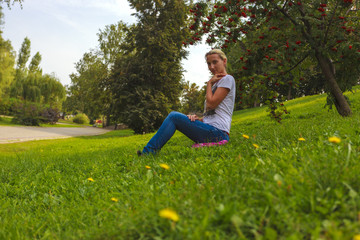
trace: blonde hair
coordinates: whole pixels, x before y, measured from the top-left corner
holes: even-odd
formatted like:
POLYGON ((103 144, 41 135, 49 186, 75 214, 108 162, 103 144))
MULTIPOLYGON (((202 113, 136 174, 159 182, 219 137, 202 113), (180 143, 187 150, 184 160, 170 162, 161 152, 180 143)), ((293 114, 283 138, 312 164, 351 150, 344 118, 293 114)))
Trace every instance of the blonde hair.
POLYGON ((205 54, 205 60, 207 60, 207 56, 214 54, 218 54, 220 58, 220 59, 225 60, 227 60, 227 58, 224 52, 219 49, 213 49, 211 50, 205 54))

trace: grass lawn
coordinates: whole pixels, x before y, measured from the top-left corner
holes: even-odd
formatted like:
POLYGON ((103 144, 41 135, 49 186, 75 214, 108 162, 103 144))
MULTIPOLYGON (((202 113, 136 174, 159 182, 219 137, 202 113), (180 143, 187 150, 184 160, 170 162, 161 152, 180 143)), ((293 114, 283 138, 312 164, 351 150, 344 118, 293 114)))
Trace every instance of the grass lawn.
POLYGON ((197 149, 190 148, 192 142, 178 132, 157 156, 136 157, 136 150, 141 149, 154 134, 133 135, 131 131, 115 131, 99 136, 29 142, 0 145, 0 239, 275 239, 354 239, 360 236, 360 93, 357 89, 355 93, 348 94, 352 104, 353 115, 344 119, 334 111, 324 108, 325 95, 305 97, 290 101, 285 104, 291 113, 284 118, 281 125, 268 118, 265 107, 234 112, 229 144, 223 146, 197 149), (174 210, 163 217, 159 216, 159 211, 168 208, 174 210), (330 142, 328 138, 336 136, 340 142, 330 142))
POLYGON ((4 116, 0 116, 0 126, 18 126, 18 124, 12 123, 12 117, 4 116))
POLYGON ((69 120, 59 119, 59 121, 55 124, 42 124, 39 126, 44 127, 74 127, 78 128, 80 127, 93 126, 90 124, 82 124, 74 123, 73 121, 69 120))

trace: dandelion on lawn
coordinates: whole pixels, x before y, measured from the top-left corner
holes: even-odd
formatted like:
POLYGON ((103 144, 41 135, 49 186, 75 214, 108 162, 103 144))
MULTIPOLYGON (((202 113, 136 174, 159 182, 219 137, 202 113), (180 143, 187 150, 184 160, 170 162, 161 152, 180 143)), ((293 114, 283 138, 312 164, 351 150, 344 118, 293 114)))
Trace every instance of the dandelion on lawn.
POLYGON ((88 178, 86 179, 90 182, 94 182, 94 179, 92 178, 88 178))
POLYGON ((179 216, 178 215, 174 210, 167 208, 163 209, 159 211, 159 216, 163 218, 169 219, 175 222, 177 222, 179 220, 179 216))
POLYGON ((300 141, 305 141, 305 139, 301 137, 297 139, 300 141))
POLYGON ((145 166, 146 169, 151 169, 151 167, 149 166, 145 166))
POLYGON ((337 137, 333 136, 335 137, 329 137, 328 141, 329 139, 329 142, 334 143, 340 143, 341 141, 341 139, 337 137))
POLYGON ((360 234, 358 234, 354 236, 353 239, 354 240, 360 240, 360 234))
POLYGON ((259 145, 255 144, 252 145, 257 149, 258 147, 259 149, 259 145))
POLYGON ((113 197, 112 196, 111 201, 116 202, 120 201, 117 199, 118 198, 113 197))
POLYGON ((241 135, 246 139, 249 139, 249 136, 245 134, 241 135))
POLYGON ((162 163, 164 164, 160 164, 160 167, 166 170, 170 169, 170 167, 166 164, 162 163))

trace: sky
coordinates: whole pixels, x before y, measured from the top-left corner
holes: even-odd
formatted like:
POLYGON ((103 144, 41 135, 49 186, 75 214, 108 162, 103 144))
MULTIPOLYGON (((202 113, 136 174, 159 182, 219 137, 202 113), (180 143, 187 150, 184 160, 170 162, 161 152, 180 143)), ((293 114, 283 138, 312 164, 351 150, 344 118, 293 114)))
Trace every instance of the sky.
MULTIPOLYGON (((43 70, 43 73, 54 74, 60 80, 63 85, 70 85, 71 81, 69 75, 76 72, 75 65, 82 57, 84 53, 96 48, 98 44, 97 33, 107 25, 114 24, 121 20, 126 23, 136 23, 136 18, 130 14, 136 12, 129 5, 126 0, 25 0, 21 8, 19 4, 12 5, 10 11, 5 4, 3 4, 4 20, 5 24, 1 27, 3 31, 3 38, 10 40, 15 51, 18 52, 25 37, 29 38, 31 42, 31 55, 30 60, 38 51, 42 56, 42 60, 40 66, 43 70)), ((189 53, 188 60, 183 60, 182 65, 186 72, 184 74, 184 80, 202 86, 209 79, 210 75, 205 62, 204 55, 211 48, 204 44, 188 47, 189 53)))

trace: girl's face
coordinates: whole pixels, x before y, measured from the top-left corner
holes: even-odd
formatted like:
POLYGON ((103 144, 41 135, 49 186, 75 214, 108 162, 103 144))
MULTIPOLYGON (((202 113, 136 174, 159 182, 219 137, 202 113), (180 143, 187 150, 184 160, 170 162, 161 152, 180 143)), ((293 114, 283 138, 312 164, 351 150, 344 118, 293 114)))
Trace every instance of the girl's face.
POLYGON ((220 58, 219 54, 212 54, 207 56, 207 62, 208 68, 214 75, 217 74, 226 74, 226 61, 228 60, 224 59, 224 60, 220 58))

